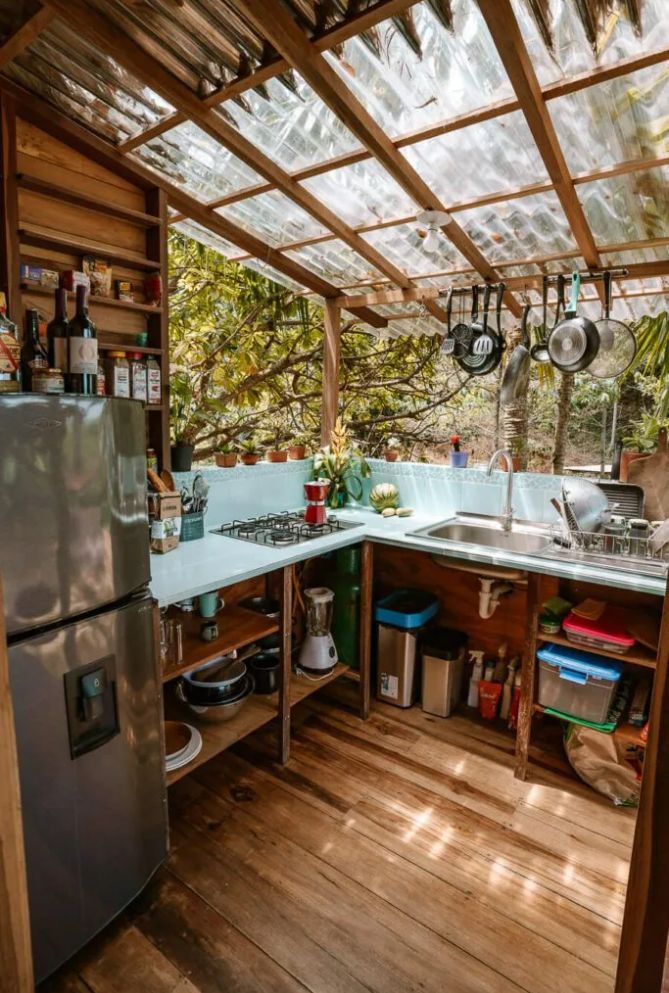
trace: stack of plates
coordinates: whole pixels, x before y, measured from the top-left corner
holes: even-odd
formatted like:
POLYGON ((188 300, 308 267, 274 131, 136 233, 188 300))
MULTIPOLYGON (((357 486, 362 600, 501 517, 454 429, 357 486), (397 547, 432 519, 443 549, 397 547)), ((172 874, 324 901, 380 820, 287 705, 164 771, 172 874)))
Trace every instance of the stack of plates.
POLYGON ((200 732, 194 727, 186 723, 174 721, 165 721, 166 752, 166 771, 171 772, 188 764, 198 755, 202 748, 203 742, 200 732))

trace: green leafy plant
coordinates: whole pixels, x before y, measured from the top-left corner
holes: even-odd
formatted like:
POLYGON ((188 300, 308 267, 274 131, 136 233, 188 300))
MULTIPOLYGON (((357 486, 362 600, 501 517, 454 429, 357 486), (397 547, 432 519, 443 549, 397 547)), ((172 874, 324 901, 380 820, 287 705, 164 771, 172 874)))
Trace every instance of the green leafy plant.
POLYGON ((641 423, 635 425, 633 430, 623 436, 623 444, 627 450, 642 452, 653 452, 656 448, 660 430, 667 427, 667 420, 662 420, 653 414, 641 413, 641 423))
POLYGON ((248 438, 242 442, 240 447, 245 454, 252 455, 258 454, 259 450, 259 446, 253 438, 248 438))
POLYGON ((350 496, 358 501, 362 495, 362 479, 371 476, 371 469, 359 449, 349 437, 348 431, 339 416, 332 432, 330 445, 322 447, 314 456, 314 479, 322 478, 329 479, 331 483, 328 500, 331 507, 344 506, 350 496))

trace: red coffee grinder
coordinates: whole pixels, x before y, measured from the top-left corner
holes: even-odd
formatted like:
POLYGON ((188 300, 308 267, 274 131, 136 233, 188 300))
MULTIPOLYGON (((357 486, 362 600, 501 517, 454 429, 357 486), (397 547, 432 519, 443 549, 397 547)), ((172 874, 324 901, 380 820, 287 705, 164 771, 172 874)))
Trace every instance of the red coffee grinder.
POLYGON ((330 480, 326 479, 319 479, 304 483, 304 489, 307 502, 304 518, 306 523, 313 525, 321 525, 327 522, 327 510, 325 505, 325 501, 330 487, 330 480))

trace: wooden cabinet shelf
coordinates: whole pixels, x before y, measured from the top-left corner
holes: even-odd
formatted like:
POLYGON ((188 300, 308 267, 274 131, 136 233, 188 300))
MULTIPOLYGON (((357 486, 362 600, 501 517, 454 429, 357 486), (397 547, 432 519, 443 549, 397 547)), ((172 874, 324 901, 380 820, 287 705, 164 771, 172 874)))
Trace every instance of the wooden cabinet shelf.
MULTIPOLYGON (((115 298, 89 294, 89 305, 103 306, 107 307, 116 308, 132 311, 140 311, 149 314, 162 314, 162 308, 140 302, 119 300, 115 298)), ((21 286, 22 293, 39 296, 43 296, 53 299, 54 291, 52 288, 45 287, 28 283, 22 283, 21 286)), ((76 297, 74 291, 68 291, 68 299, 76 297)))
POLYGON ((101 198, 88 196, 75 190, 49 183, 40 179, 20 173, 16 175, 18 188, 58 201, 67 203, 123 220, 142 227, 148 227, 160 225, 161 221, 160 217, 124 206, 115 202, 101 198))
MULTIPOLYGON (((646 744, 641 737, 642 728, 633 726, 626 719, 621 721, 611 732, 601 730, 597 728, 593 728, 603 734, 612 734, 621 741, 626 744, 644 748, 646 744)), ((532 709, 535 714, 544 714, 557 720, 570 722, 570 718, 566 716, 563 717, 553 713, 547 712, 545 707, 535 702, 532 709)), ((579 723, 578 719, 574 719, 573 723, 579 723)))
POLYGON ((656 665, 656 653, 638 642, 628 653, 618 653, 591 647, 578 645, 570 640, 563 634, 551 635, 540 632, 536 635, 538 641, 544 643, 552 643, 587 652, 625 663, 629 663, 654 669, 656 665))
POLYGON ((167 682, 204 664, 209 661, 243 647, 279 631, 279 625, 275 620, 264 615, 238 606, 226 606, 215 618, 219 631, 219 637, 212 642, 203 641, 199 634, 202 625, 207 621, 198 615, 184 613, 180 611, 176 613, 183 626, 183 664, 165 671, 162 676, 163 682, 167 682))
MULTIPOLYGON (((120 342, 104 342, 98 341, 98 347, 100 351, 107 351, 120 350, 140 353, 144 355, 153 355, 157 356, 162 355, 163 349, 157 348, 146 346, 139 346, 133 343, 129 344, 124 344, 120 342)), ((159 405, 154 405, 157 410, 159 405)))
POLYGON ((21 243, 28 246, 44 247, 60 249, 82 255, 90 254, 108 261, 148 271, 160 270, 161 266, 159 262, 145 257, 133 251, 121 249, 116 246, 61 233, 53 229, 34 225, 25 225, 18 229, 21 243))

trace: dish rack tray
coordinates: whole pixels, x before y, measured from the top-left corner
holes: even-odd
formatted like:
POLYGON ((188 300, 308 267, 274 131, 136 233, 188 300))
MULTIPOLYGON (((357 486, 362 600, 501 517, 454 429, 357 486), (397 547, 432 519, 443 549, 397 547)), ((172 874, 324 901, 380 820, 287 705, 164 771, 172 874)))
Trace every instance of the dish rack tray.
POLYGON ((569 534, 570 545, 566 547, 566 533, 556 526, 553 533, 556 543, 563 546, 571 558, 615 568, 628 572, 660 576, 669 574, 669 545, 657 551, 652 550, 650 537, 644 538, 628 534, 622 535, 614 535, 601 531, 595 532, 570 529, 569 534))

